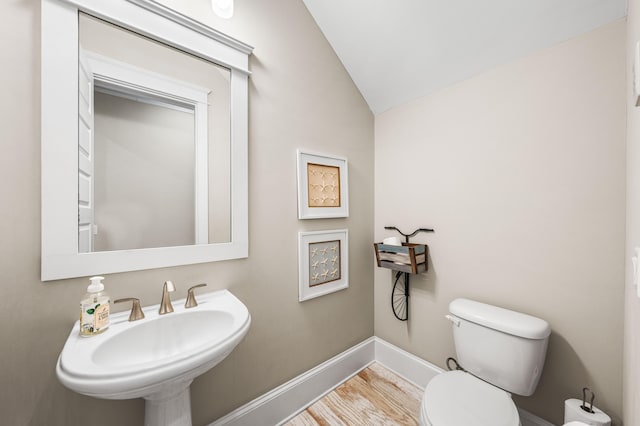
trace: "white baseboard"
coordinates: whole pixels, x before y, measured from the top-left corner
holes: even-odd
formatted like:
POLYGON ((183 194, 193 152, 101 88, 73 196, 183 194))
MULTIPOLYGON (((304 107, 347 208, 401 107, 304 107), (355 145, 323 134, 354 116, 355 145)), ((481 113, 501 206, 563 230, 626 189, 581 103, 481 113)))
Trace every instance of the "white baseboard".
POLYGON ((518 408, 520 418, 522 426, 555 426, 555 425, 523 409, 518 408))
POLYGON ((228 414, 214 422, 210 426, 271 426, 281 424, 285 422, 366 367, 375 360, 375 341, 372 337, 302 374, 228 414))
MULTIPOLYGON (((376 337, 372 337, 306 372, 213 422, 208 426, 270 426, 282 424, 292 418, 305 408, 313 403, 375 361, 420 387, 424 387, 436 375, 442 373, 442 369, 383 340, 376 337)), ((519 409, 522 426, 555 426, 550 423, 522 409, 519 409)))
POLYGON ((407 380, 422 388, 426 387, 427 383, 438 374, 442 373, 444 370, 434 365, 379 338, 374 337, 375 345, 375 361, 381 364, 407 380))

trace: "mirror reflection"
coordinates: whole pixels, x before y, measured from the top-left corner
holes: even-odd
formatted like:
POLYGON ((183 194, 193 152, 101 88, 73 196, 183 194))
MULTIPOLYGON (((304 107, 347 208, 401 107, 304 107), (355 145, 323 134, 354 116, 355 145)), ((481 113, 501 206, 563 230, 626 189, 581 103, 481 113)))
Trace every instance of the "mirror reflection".
MULTIPOLYGON (((195 184, 194 113, 101 92, 96 87, 94 99, 95 113, 94 216, 93 251, 100 251, 173 246, 195 244, 195 184)), ((81 206, 87 201, 80 199, 81 206)))
POLYGON ((230 242, 230 73, 227 69, 87 15, 79 14, 80 60, 78 174, 79 178, 78 229, 80 253, 230 242))

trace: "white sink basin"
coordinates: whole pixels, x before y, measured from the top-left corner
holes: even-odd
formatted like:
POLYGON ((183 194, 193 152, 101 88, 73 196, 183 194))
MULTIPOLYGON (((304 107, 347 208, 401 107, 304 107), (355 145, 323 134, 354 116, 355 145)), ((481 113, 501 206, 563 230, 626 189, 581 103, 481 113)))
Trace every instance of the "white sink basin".
MULTIPOLYGON (((87 338, 79 336, 79 322, 75 324, 68 338, 57 363, 57 376, 64 386, 79 393, 99 398, 116 399, 144 398, 155 403, 179 396, 183 405, 185 396, 179 393, 186 391, 186 402, 189 403, 189 386, 192 380, 222 361, 244 337, 250 325, 250 316, 246 307, 227 290, 198 295, 198 307, 184 309, 184 299, 173 301, 174 313, 158 315, 158 305, 143 308, 145 319, 128 322, 129 311, 112 315, 110 328, 103 334, 87 338)), ((148 406, 146 424, 163 424, 160 418, 149 419, 150 414, 157 417, 158 413, 150 413, 148 406)), ((187 422, 177 422, 173 419, 170 424, 190 424, 190 408, 187 422)))
MULTIPOLYGON (((210 343, 224 341, 233 329, 234 317, 228 312, 217 310, 203 310, 197 311, 191 310, 178 315, 167 315, 161 316, 154 320, 134 324, 124 331, 110 336, 98 345, 93 353, 90 361, 98 368, 110 370, 114 368, 120 369, 121 373, 139 371, 155 368, 158 362, 173 362, 177 358, 183 357, 187 354, 192 354, 210 346, 210 343)), ((169 364, 167 368, 173 367, 169 364)))

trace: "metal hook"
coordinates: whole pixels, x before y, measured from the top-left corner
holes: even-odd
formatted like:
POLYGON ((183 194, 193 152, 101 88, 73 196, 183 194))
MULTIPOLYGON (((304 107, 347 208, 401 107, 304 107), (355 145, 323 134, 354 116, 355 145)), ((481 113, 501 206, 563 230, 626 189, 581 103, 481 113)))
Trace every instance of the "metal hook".
POLYGON ((593 414, 594 412, 593 408, 593 404, 595 397, 595 395, 593 391, 586 387, 585 386, 582 390, 583 394, 583 398, 581 407, 580 408, 589 413, 593 414), (591 394, 590 403, 589 401, 589 406, 588 408, 586 402, 587 396, 587 392, 591 394))

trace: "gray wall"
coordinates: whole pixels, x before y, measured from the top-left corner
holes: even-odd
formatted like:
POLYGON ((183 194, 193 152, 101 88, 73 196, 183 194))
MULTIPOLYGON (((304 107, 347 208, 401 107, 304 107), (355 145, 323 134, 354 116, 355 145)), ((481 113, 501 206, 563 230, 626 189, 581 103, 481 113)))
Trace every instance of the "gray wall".
MULTIPOLYGON (((248 335, 227 360, 194 382, 192 389, 194 425, 204 425, 372 335, 373 331, 373 269, 371 263, 371 236, 373 232, 373 115, 300 0, 244 0, 236 4, 236 17, 226 22, 213 16, 208 1, 175 2, 175 7, 255 47, 251 62, 249 127, 250 251, 249 259, 111 275, 104 282, 112 297, 139 296, 145 305, 159 303, 162 283, 169 278, 178 286, 175 298, 185 297, 188 285, 209 282, 209 290, 228 288, 248 306, 253 322, 248 335), (350 196, 350 219, 297 221, 295 149, 301 147, 349 158, 350 196), (297 302, 297 231, 350 228, 350 289, 302 303, 297 302)), ((11 425, 140 425, 144 414, 143 400, 107 401, 80 396, 60 386, 54 374, 56 359, 77 316, 77 304, 87 285, 86 278, 40 283, 40 86, 40 8, 38 0, 0 1, 0 14, 6 21, 0 28, 0 50, 3 54, 0 81, 4 90, 0 107, 3 154, 0 158, 1 233, 0 246, 0 399, 1 424, 11 425)))
POLYGON ((451 300, 461 296, 539 316, 551 323, 552 332, 546 365, 538 390, 532 398, 515 398, 518 405, 556 424, 563 424, 563 400, 580 395, 583 385, 595 390, 598 405, 618 419, 622 414, 622 337, 623 317, 625 177, 625 21, 618 21, 586 34, 376 116, 375 233, 378 241, 392 233, 382 228, 391 224, 407 231, 420 227, 434 227, 436 233, 415 238, 430 245, 430 272, 413 278, 409 324, 397 321, 390 312, 391 273, 381 269, 375 271, 375 335, 444 368, 445 358, 454 355, 451 326, 444 318, 451 300))

